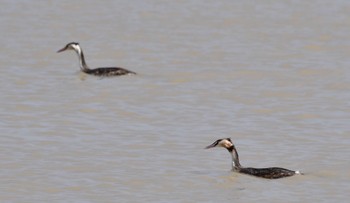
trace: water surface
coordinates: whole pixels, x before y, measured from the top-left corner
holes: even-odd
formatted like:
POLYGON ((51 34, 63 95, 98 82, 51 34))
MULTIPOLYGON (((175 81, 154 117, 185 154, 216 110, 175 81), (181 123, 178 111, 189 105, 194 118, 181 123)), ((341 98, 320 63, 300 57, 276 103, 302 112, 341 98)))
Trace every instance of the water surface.
POLYGON ((91 1, 4 1, 0 7, 1 45, 0 156, 0 202, 234 202, 347 202, 350 185, 349 139, 350 63, 348 59, 350 47, 350 3, 346 1, 263 1, 259 2, 237 1, 127 1, 123 0, 99 2, 91 1), (230 172, 230 155, 223 149, 203 150, 204 147, 222 137, 231 137, 238 149, 242 165, 259 167, 278 166, 302 171, 307 175, 271 181, 230 172), (90 67, 117 65, 138 72, 137 76, 102 79, 79 73, 78 61, 75 52, 55 53, 71 40, 80 42, 90 67))

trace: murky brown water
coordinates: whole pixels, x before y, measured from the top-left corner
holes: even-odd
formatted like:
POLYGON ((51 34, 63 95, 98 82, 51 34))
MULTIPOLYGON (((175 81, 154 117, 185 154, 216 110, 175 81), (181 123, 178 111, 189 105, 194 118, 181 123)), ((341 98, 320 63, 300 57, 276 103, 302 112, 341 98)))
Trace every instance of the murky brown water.
POLYGON ((0 66, 1 115, 0 126, 0 202, 308 202, 347 202, 350 188, 350 138, 349 112, 350 100, 350 1, 198 1, 91 1, 11 1, 3 0, 0 9, 0 66), (203 150, 205 146, 222 137, 231 137, 238 148, 243 165, 260 167, 277 166, 300 170, 307 175, 271 181, 230 172, 230 155, 223 149, 203 150), (88 63, 91 67, 118 65, 139 73, 137 76, 103 79, 79 74, 78 60, 74 52, 55 53, 70 41, 79 41, 84 51, 88 63))

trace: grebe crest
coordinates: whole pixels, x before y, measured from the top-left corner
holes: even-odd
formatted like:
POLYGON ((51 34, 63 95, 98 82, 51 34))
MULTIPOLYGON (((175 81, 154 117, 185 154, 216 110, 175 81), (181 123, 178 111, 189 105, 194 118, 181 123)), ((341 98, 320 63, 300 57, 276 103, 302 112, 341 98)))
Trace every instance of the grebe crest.
POLYGON ((136 74, 136 73, 120 67, 103 67, 94 69, 90 69, 87 65, 85 61, 85 58, 82 49, 79 44, 80 43, 75 42, 71 42, 66 45, 66 46, 56 52, 59 53, 68 50, 74 50, 77 54, 79 59, 79 63, 81 71, 90 74, 103 77, 116 76, 132 74, 136 74))
POLYGON ((231 155, 232 159, 232 170, 241 173, 268 179, 274 179, 292 176, 296 174, 302 175, 303 174, 299 171, 293 171, 288 169, 277 167, 262 168, 242 167, 240 163, 238 153, 233 143, 230 138, 222 138, 224 139, 219 139, 210 145, 204 148, 207 149, 217 147, 222 147, 227 149, 231 155))

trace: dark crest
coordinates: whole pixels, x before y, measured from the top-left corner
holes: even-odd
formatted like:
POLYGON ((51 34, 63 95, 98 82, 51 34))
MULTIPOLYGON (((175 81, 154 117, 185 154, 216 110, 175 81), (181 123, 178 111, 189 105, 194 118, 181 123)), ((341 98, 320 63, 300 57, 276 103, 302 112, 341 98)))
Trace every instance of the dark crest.
POLYGON ((76 45, 80 45, 79 44, 78 42, 71 42, 67 44, 67 46, 72 44, 76 45))

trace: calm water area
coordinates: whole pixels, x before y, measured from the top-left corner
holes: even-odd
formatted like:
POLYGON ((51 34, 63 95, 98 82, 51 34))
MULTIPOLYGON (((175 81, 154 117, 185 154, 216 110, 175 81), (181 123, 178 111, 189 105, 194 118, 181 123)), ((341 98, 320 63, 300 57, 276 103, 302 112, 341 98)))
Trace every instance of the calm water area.
POLYGON ((2 0, 0 8, 0 191, 0 202, 236 202, 349 202, 350 176, 350 1, 342 0, 279 1, 197 0, 163 1, 159 0, 55 1, 49 0, 25 1, 2 0), (230 137, 236 146, 243 166, 260 167, 276 166, 301 171, 306 175, 274 180, 267 180, 231 172, 231 158, 225 149, 203 149, 217 139, 230 137), (88 65, 92 67, 118 66, 137 72, 135 76, 104 78, 86 75, 79 71, 78 59, 74 51, 55 53, 71 41, 79 42, 84 52, 88 65))

